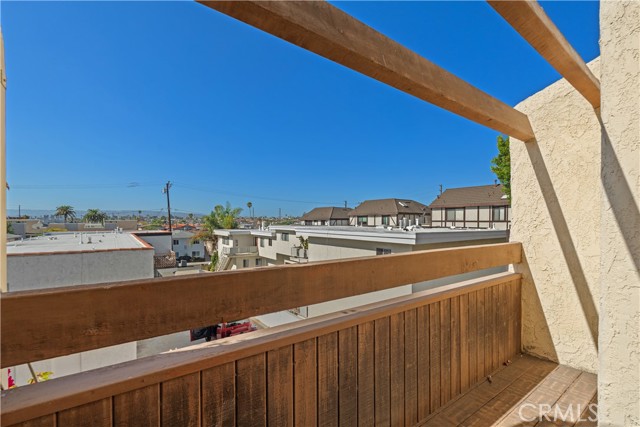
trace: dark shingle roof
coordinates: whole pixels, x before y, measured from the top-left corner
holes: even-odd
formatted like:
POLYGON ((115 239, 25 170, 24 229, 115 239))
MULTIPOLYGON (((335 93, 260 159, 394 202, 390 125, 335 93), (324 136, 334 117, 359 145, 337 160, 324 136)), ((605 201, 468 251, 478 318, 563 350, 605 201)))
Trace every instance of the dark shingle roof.
POLYGON ((302 216, 301 220, 306 221, 313 221, 322 220, 327 221, 331 220, 348 219, 349 217, 350 208, 332 207, 318 207, 309 212, 302 216))
POLYGON ((368 200, 363 202, 350 212, 349 216, 368 215, 387 215, 410 214, 417 214, 421 215, 424 213, 430 214, 430 210, 426 205, 412 200, 391 198, 387 199, 368 200))
POLYGON ((431 208, 454 207, 475 206, 507 206, 510 204, 508 199, 502 197, 504 196, 501 183, 496 185, 491 185, 468 187, 455 188, 444 191, 440 197, 435 199, 429 206, 431 208))

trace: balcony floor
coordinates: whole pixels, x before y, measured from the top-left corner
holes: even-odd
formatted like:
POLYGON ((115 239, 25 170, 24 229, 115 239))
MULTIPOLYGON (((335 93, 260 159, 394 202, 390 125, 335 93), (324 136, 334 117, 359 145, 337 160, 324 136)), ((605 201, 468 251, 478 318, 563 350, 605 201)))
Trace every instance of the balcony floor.
POLYGON ((597 382, 596 375, 528 356, 519 356, 508 366, 504 367, 487 380, 449 403, 436 412, 420 425, 441 427, 450 426, 498 426, 503 427, 526 426, 596 426, 595 413, 589 412, 590 404, 597 403, 597 382), (548 420, 541 415, 547 413, 548 420))

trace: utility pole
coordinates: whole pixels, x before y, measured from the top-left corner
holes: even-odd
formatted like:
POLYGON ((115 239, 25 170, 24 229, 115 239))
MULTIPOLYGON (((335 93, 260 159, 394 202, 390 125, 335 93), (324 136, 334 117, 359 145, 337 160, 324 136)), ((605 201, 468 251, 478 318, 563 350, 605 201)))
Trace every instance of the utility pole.
POLYGON ((344 203, 344 207, 346 210, 347 206, 347 202, 345 199, 344 203))
POLYGON ((440 196, 442 195, 443 191, 443 185, 441 184, 439 185, 440 189, 440 196))
MULTIPOLYGON (((172 223, 171 219, 170 200, 170 189, 172 185, 169 180, 168 181, 162 191, 162 192, 166 194, 167 198, 168 219, 169 229, 170 233, 172 233, 172 223)), ((171 238, 172 242, 173 244, 173 238, 172 240, 171 238)))

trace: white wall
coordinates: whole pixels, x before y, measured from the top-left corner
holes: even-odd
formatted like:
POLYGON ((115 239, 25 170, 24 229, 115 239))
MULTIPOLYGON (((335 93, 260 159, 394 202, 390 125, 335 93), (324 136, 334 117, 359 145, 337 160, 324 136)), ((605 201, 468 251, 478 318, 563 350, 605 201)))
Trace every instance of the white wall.
POLYGON ((600 208, 602 228, 599 234, 601 246, 600 263, 599 321, 598 414, 600 426, 640 426, 640 160, 640 3, 636 1, 601 1, 600 6, 601 34, 601 118, 604 126, 601 141, 601 179, 603 188, 600 208))
POLYGON ((9 254, 7 259, 8 267, 8 291, 17 291, 59 287, 86 284, 104 283, 149 278, 153 278, 153 257, 154 251, 150 249, 133 249, 98 252, 86 252, 66 254, 24 255, 20 254, 9 254))
POLYGON ((171 237, 168 233, 164 235, 152 235, 140 234, 136 236, 153 246, 156 255, 161 255, 168 254, 171 250, 171 237))

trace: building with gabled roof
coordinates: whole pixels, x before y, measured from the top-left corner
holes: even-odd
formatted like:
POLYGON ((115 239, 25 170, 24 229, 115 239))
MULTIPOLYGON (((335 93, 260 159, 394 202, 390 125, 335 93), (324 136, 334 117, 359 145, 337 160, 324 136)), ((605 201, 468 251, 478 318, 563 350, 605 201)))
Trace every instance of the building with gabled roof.
POLYGON ((429 206, 431 210, 431 223, 433 227, 491 228, 502 229, 510 229, 511 209, 509 200, 503 191, 501 184, 487 185, 447 189, 432 202, 429 206))
POLYGON ((349 225, 349 214, 352 210, 351 208, 335 207, 317 207, 302 216, 300 222, 301 225, 334 226, 342 226, 349 225))
POLYGON ((431 222, 430 218, 431 214, 429 207, 414 200, 406 199, 389 198, 385 199, 366 200, 359 205, 349 213, 350 221, 350 225, 357 226, 380 226, 403 227, 410 225, 430 226, 431 222))

